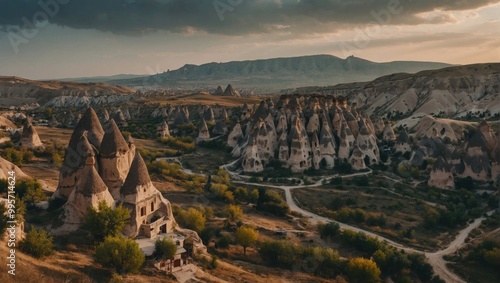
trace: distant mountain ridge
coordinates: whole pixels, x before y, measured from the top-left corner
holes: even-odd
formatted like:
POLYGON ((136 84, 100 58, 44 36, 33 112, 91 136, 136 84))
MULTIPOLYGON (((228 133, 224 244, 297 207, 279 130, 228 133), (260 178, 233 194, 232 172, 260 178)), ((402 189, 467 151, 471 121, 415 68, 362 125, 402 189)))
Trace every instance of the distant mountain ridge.
POLYGON ((370 81, 382 76, 397 73, 413 73, 425 70, 436 69, 453 66, 445 63, 427 62, 399 61, 380 63, 373 62, 352 56, 343 59, 330 55, 314 55, 309 56, 240 61, 234 61, 223 63, 210 63, 199 65, 187 64, 178 69, 150 76, 135 78, 111 80, 107 83, 136 87, 171 87, 184 88, 215 87, 231 83, 237 88, 246 88, 260 90, 277 90, 311 85, 322 86, 363 81, 370 81))
POLYGON ((92 82, 96 83, 103 82, 107 82, 112 80, 131 79, 135 78, 144 77, 144 75, 126 74, 117 74, 119 75, 103 76, 79 77, 80 78, 65 78, 55 79, 58 81, 68 82, 68 81, 84 83, 88 83, 92 82))

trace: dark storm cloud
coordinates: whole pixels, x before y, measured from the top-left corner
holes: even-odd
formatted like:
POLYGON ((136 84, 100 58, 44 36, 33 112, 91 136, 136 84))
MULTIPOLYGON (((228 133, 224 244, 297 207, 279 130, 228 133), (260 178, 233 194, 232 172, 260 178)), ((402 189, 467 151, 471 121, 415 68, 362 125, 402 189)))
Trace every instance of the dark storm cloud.
POLYGON ((372 0, 166 0, 0 0, 0 27, 18 26, 22 27, 34 22, 47 20, 51 23, 77 29, 92 29, 120 34, 141 34, 149 31, 162 30, 178 33, 185 33, 195 31, 218 34, 238 35, 273 32, 279 30, 297 33, 333 31, 339 28, 351 27, 376 22, 384 25, 433 23, 452 21, 448 16, 430 19, 419 17, 420 13, 438 10, 443 11, 455 11, 472 9, 499 2, 499 0, 372 0))

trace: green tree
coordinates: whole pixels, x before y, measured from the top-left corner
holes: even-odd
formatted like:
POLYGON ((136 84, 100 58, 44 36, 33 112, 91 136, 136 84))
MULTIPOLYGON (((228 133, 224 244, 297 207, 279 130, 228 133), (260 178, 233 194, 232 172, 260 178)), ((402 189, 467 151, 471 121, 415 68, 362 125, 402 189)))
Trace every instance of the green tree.
POLYGON ((385 273, 387 265, 387 260, 388 262, 387 256, 385 252, 381 250, 377 250, 374 254, 373 252, 372 258, 380 269, 385 273))
POLYGON ((236 205, 229 205, 226 211, 227 216, 228 214, 228 219, 232 221, 234 221, 241 220, 243 216, 243 211, 240 206, 236 205))
POLYGON ((253 229, 254 228, 242 226, 237 229, 236 234, 236 242, 243 247, 244 251, 244 255, 246 256, 246 248, 252 245, 255 244, 258 238, 258 232, 253 229))
POLYGON ((53 163, 57 165, 61 165, 63 161, 63 159, 59 153, 58 151, 53 151, 51 154, 51 158, 53 163))
POLYGON ((164 239, 160 239, 156 240, 155 245, 155 253, 154 251, 155 256, 159 257, 163 259, 170 259, 174 258, 175 255, 177 250, 177 246, 173 241, 172 239, 166 238, 162 238, 164 239))
POLYGON ((28 205, 32 205, 37 202, 46 199, 46 197, 43 191, 43 186, 38 180, 34 179, 27 180, 25 179, 21 179, 16 182, 16 193, 18 197, 24 200, 28 205))
POLYGON ((349 260, 346 269, 347 274, 350 282, 368 283, 373 282, 379 282, 380 278, 381 272, 377 265, 373 260, 362 258, 356 258, 349 260))
POLYGON ((102 200, 98 205, 98 209, 90 207, 88 212, 84 219, 83 228, 91 233, 94 241, 101 241, 105 238, 109 236, 116 236, 122 231, 130 217, 130 211, 122 206, 119 206, 114 209, 110 207, 102 200))
POLYGON ((441 215, 440 215, 439 211, 433 208, 429 207, 427 207, 424 212, 423 218, 424 220, 424 226, 427 228, 432 228, 436 226, 439 223, 441 215))
POLYGON ((336 236, 340 234, 340 228, 339 224, 334 222, 330 222, 325 224, 320 222, 320 223, 317 224, 318 232, 320 233, 320 237, 323 239, 327 239, 325 238, 336 236))
POLYGON ((187 228, 195 231, 199 234, 205 227, 206 219, 204 215, 198 210, 194 208, 190 208, 187 210, 181 210, 179 213, 179 217, 178 219, 180 223, 183 226, 187 228))
POLYGON ((259 190, 257 189, 255 189, 250 192, 249 191, 248 197, 248 201, 252 203, 256 203, 259 198, 259 190))
POLYGON ((46 199, 46 197, 42 189, 40 188, 31 188, 27 190, 22 199, 28 206, 33 206, 34 204, 46 199))
POLYGON ((231 184, 230 183, 230 177, 227 171, 221 168, 220 167, 217 171, 216 177, 215 175, 213 178, 215 183, 219 183, 227 185, 231 184))
POLYGON ((110 236, 105 238, 104 242, 100 243, 95 250, 95 261, 105 267, 114 268, 120 274, 132 272, 138 272, 145 260, 145 256, 144 255, 139 247, 138 243, 131 239, 120 236, 110 236))
POLYGON ((51 235, 46 231, 42 229, 38 229, 34 228, 27 233, 25 239, 22 240, 19 245, 20 250, 37 258, 42 258, 49 255, 53 253, 53 240, 51 235))
POLYGON ((484 258, 485 262, 493 267, 498 268, 500 268, 500 248, 494 247, 492 250, 488 251, 484 251, 484 258))
POLYGON ((237 199, 241 201, 247 200, 248 196, 248 190, 246 188, 242 187, 238 187, 234 190, 234 194, 237 199))

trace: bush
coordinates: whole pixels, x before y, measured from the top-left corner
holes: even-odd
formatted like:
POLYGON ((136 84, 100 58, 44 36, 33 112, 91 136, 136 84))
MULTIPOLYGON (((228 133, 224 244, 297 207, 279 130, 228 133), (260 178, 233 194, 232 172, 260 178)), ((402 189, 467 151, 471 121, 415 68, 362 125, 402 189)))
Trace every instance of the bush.
POLYGON ((19 247, 22 252, 29 254, 37 258, 42 258, 49 255, 53 253, 53 239, 51 235, 46 231, 42 229, 38 229, 34 228, 27 233, 25 238, 20 242, 19 247))
POLYGON ((190 140, 183 138, 176 138, 172 136, 171 136, 167 138, 163 138, 159 139, 159 141, 166 145, 175 149, 183 151, 185 153, 189 153, 194 151, 196 146, 195 142, 191 139, 190 140))
POLYGON ((117 273, 121 273, 138 272, 145 260, 144 255, 139 247, 138 243, 131 239, 120 236, 113 237, 109 237, 105 238, 104 242, 98 245, 95 250, 95 256, 96 262, 102 265, 102 266, 115 269, 117 273))
POLYGON ((380 280, 381 271, 380 270, 375 262, 369 259, 361 258, 356 258, 350 260, 347 265, 347 275, 351 282, 367 283, 374 282, 379 282, 380 280))
POLYGON ((159 239, 155 241, 155 248, 154 255, 165 260, 174 258, 175 255, 177 250, 177 245, 171 240, 173 239, 166 238, 162 238, 164 239, 159 239))
POLYGON ((242 226, 244 227, 239 227, 236 232, 236 242, 243 247, 244 251, 244 255, 246 256, 246 251, 247 247, 254 245, 258 238, 258 234, 253 228, 249 227, 246 227, 242 226))
POLYGON ((231 243, 231 238, 227 235, 223 235, 219 240, 217 243, 217 248, 223 249, 227 249, 231 243))
POLYGON ((343 162, 339 161, 336 159, 334 169, 341 174, 348 174, 352 173, 353 169, 351 164, 347 162, 343 162))
POLYGON ((375 215, 377 214, 369 213, 368 218, 367 216, 366 224, 370 226, 376 226, 383 227, 386 225, 387 221, 387 219, 385 215, 383 214, 375 215))
POLYGON ((240 206, 234 205, 229 205, 225 212, 225 213, 227 216, 231 221, 241 220, 243 216, 243 212, 240 206))
POLYGON ((199 233, 204 230, 205 226, 206 219, 204 215, 198 210, 194 208, 190 208, 187 210, 180 210, 177 217, 176 218, 182 226, 195 231, 199 233))
POLYGON ((342 177, 336 177, 332 179, 331 178, 330 184, 335 185, 342 185, 342 181, 343 181, 342 177))
POLYGON ((34 179, 29 180, 21 179, 16 182, 16 193, 20 199, 24 200, 27 205, 31 206, 35 203, 47 199, 43 191, 43 186, 38 180, 34 179))
POLYGON ((285 216, 289 211, 288 205, 281 197, 277 192, 263 189, 259 189, 259 197, 257 201, 257 205, 256 206, 257 210, 268 212, 281 217, 285 216))
POLYGON ((322 239, 327 239, 325 238, 336 236, 340 234, 340 227, 338 223, 332 222, 331 222, 324 224, 322 223, 318 223, 317 227, 318 229, 318 231, 322 239))
POLYGON ((471 177, 468 177, 464 178, 455 178, 455 188, 456 190, 465 189, 471 191, 475 189, 475 185, 473 180, 471 177))
POLYGON ((248 197, 248 201, 251 203, 256 203, 259 198, 259 190, 257 189, 255 189, 250 192, 249 191, 248 197))
POLYGON ((368 176, 360 176, 362 177, 358 177, 354 178, 354 183, 358 186, 368 186, 370 185, 368 176))
POLYGON ((88 212, 84 219, 83 228, 91 233, 94 241, 100 241, 109 236, 116 236, 122 231, 130 217, 130 211, 122 206, 119 206, 114 209, 106 205, 105 201, 101 201, 98 206, 97 211, 94 207, 90 207, 88 212))

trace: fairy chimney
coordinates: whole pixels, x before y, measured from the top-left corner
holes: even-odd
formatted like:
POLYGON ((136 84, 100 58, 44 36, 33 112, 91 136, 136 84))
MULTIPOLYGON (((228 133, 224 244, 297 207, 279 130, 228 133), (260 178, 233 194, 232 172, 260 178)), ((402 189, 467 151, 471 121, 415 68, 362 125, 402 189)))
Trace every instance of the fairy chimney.
POLYGON ((99 152, 101 156, 99 170, 103 180, 116 200, 119 196, 119 191, 128 174, 130 166, 134 158, 135 150, 134 144, 129 144, 124 138, 113 118, 111 119, 106 127, 105 134, 102 141, 101 147, 99 152))
POLYGON ((153 185, 149 176, 146 165, 139 152, 135 152, 133 161, 125 181, 119 192, 119 203, 130 211, 130 218, 123 231, 126 236, 134 238, 138 236, 142 236, 150 238, 162 233, 168 233, 172 231, 175 225, 175 220, 172 212, 172 208, 170 202, 162 196, 162 194, 153 185))
POLYGON ((42 147, 43 145, 38 134, 36 130, 33 126, 29 117, 27 117, 24 123, 24 124, 21 136, 20 141, 21 146, 25 146, 29 148, 33 148, 42 147))
POLYGON ((75 187, 64 206, 64 225, 60 229, 67 232, 77 230, 82 224, 84 218, 88 212, 89 207, 93 207, 94 209, 98 209, 98 205, 102 200, 107 206, 114 207, 115 202, 106 185, 101 178, 95 168, 95 156, 89 156, 86 160, 80 177, 77 181, 75 187))
POLYGON ((440 155, 433 166, 428 183, 429 187, 434 187, 442 189, 454 189, 454 178, 451 172, 450 167, 440 155))

